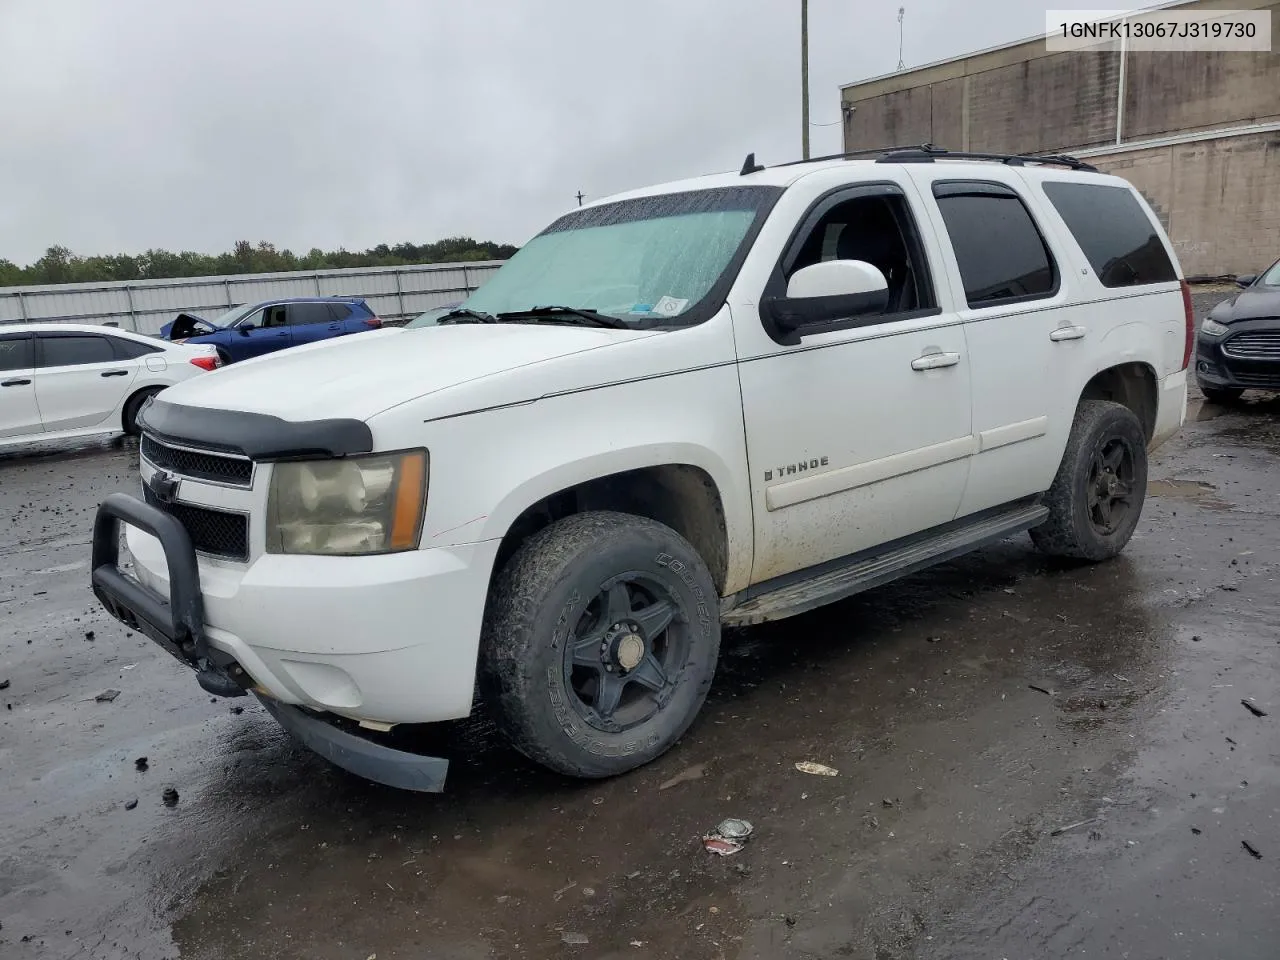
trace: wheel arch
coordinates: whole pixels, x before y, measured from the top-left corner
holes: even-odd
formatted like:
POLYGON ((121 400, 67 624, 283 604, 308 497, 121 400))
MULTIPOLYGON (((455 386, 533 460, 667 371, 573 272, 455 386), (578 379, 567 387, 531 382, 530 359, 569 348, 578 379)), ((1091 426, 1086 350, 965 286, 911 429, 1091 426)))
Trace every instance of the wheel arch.
MULTIPOLYGON (((501 509, 500 542, 491 576, 491 581, 524 541, 546 526, 565 517, 589 511, 608 510, 644 517, 665 524, 687 539, 703 559, 721 596, 736 577, 735 567, 744 563, 734 552, 741 552, 740 536, 726 510, 725 497, 711 472, 701 465, 686 461, 649 463, 624 469, 596 472, 577 482, 562 482, 567 467, 526 483, 501 509)), ((744 565, 749 569, 749 556, 744 565)))
POLYGON ((1084 386, 1078 401, 1095 400, 1107 400, 1119 403, 1130 409, 1141 423, 1148 443, 1153 439, 1157 422, 1159 405, 1159 383, 1155 369, 1148 363, 1140 361, 1127 361, 1108 366, 1096 372, 1084 386))

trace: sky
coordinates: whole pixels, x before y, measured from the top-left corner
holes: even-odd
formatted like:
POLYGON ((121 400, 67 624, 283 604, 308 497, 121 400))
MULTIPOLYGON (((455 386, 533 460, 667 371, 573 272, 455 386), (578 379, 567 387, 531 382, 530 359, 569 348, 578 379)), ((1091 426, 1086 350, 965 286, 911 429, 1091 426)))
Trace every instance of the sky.
MULTIPOLYGON (((83 255, 139 252, 152 248, 221 253, 243 238, 301 252, 461 236, 520 244, 575 203, 579 189, 590 199, 652 183, 739 167, 750 150, 766 164, 800 157, 799 0, 0 0, 0 257, 25 266, 57 243, 83 255)), ((811 153, 840 150, 839 85, 893 71, 898 61, 898 0, 810 0, 811 153)), ((1039 34, 1044 30, 1045 5, 1019 0, 906 0, 904 58, 908 67, 1039 34)), ((1097 0, 1053 0, 1054 9, 1097 9, 1097 0)))

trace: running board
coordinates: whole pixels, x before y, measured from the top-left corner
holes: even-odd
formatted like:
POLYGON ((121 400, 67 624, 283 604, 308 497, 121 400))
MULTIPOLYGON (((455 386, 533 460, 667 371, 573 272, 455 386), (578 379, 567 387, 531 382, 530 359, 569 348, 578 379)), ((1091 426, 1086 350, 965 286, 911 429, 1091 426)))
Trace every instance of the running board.
POLYGON ((741 627, 789 617, 879 586, 1002 540, 1036 526, 1048 517, 1048 509, 1038 504, 987 515, 976 521, 869 557, 864 553, 826 572, 798 581, 793 581, 757 596, 752 597, 722 612, 722 623, 727 626, 741 627))

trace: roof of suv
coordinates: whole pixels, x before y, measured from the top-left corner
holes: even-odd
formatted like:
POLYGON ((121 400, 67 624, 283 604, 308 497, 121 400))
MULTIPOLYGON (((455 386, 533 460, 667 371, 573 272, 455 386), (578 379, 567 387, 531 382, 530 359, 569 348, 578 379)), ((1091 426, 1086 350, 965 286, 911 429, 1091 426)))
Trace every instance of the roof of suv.
MULTIPOLYGON (((582 205, 586 208, 629 199, 710 188, 761 185, 788 187, 805 178, 824 171, 840 168, 868 170, 887 166, 897 168, 910 164, 918 165, 920 161, 878 160, 873 156, 865 158, 843 158, 821 159, 762 168, 752 173, 729 171, 661 183, 613 195, 582 205)), ((1037 158, 1027 157, 1027 162, 1013 167, 1022 174, 1034 177, 1049 176, 1055 179, 1070 179, 1096 183, 1100 182, 1116 184, 1123 183, 1120 179, 1091 169, 1073 169, 1065 165, 1050 165, 1032 162, 1037 158)), ((999 159, 976 159, 959 154, 950 156, 939 153, 925 165, 946 164, 976 170, 1009 169, 1011 164, 999 159)))

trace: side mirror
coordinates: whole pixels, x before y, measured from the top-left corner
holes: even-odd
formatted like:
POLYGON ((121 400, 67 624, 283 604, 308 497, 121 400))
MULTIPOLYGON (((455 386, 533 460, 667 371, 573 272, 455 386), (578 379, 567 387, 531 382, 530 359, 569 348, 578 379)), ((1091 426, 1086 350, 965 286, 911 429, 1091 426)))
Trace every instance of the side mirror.
POLYGON ((884 310, 888 302, 887 280, 878 268, 868 262, 856 260, 831 260, 802 268, 793 274, 788 284, 786 297, 769 300, 766 305, 776 325, 784 331, 800 331, 806 328, 884 310))
POLYGON ((242 335, 247 336, 252 330, 256 329, 256 325, 252 323, 247 323, 239 326, 238 329, 242 335))
POLYGON ((1257 275, 1244 275, 1236 277, 1236 284, 1244 289, 1252 285, 1257 279, 1257 275))

